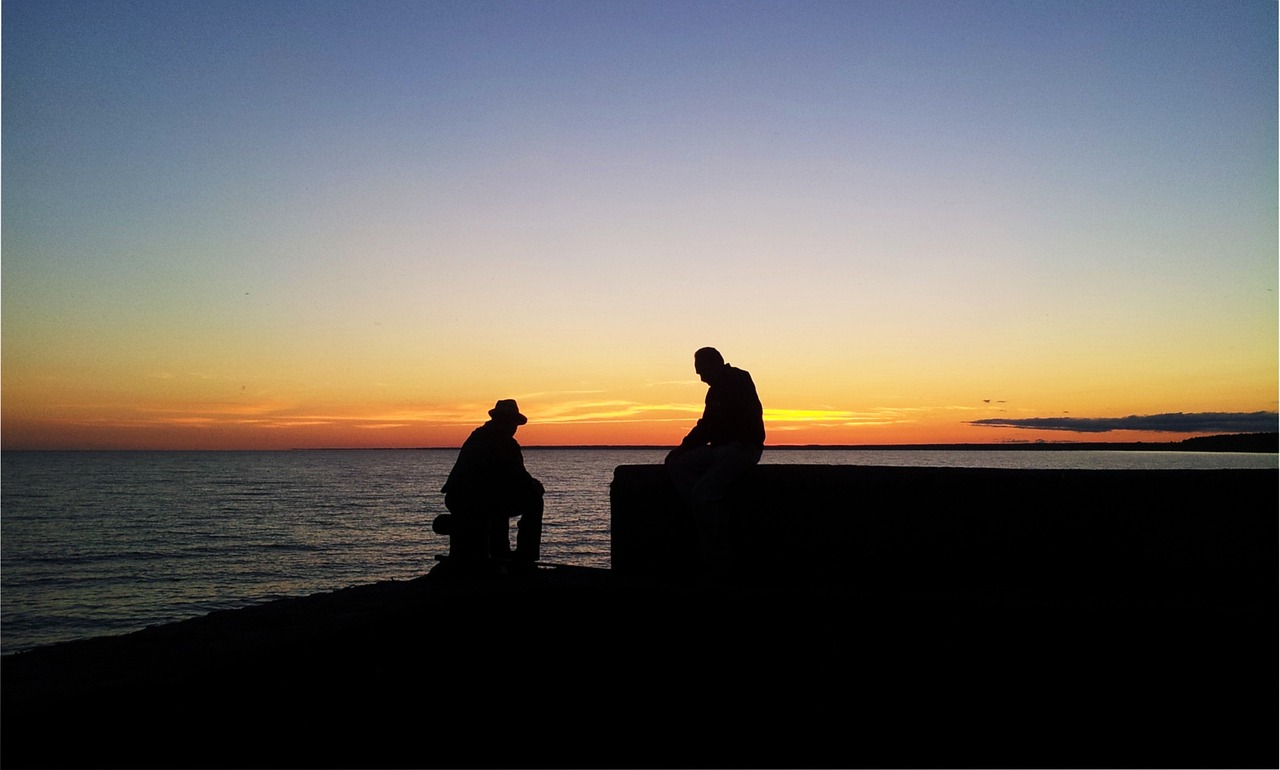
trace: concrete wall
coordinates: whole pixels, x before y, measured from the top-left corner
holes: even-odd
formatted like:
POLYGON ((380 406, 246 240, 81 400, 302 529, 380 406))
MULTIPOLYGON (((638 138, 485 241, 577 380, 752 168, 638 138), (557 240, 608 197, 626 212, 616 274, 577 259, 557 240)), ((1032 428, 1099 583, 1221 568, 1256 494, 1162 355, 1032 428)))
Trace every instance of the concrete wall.
MULTIPOLYGON (((1277 470, 1032 470, 801 465, 760 465, 743 478, 726 503, 733 513, 735 547, 748 573, 777 579, 850 581, 878 592, 992 594, 1030 599, 1079 598, 1155 601, 1268 602, 1274 607, 1277 596, 1277 496, 1280 474, 1277 470)), ((618 466, 611 485, 612 569, 620 575, 688 576, 694 554, 690 523, 662 466, 618 466)))

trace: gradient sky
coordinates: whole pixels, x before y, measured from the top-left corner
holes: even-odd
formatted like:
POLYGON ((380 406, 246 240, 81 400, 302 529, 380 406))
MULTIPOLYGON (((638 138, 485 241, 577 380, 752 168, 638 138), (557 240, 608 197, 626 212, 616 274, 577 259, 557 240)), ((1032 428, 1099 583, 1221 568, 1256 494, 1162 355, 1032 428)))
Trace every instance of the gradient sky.
POLYGON ((320 446, 457 446, 498 398, 516 398, 531 421, 518 435, 523 444, 675 444, 697 418, 705 389, 693 373, 692 351, 711 344, 756 378, 772 444, 1160 440, 1277 425, 1277 2, 1118 1, 570 2, 239 0, 3 0, 2 440, 4 448, 278 448, 320 446))

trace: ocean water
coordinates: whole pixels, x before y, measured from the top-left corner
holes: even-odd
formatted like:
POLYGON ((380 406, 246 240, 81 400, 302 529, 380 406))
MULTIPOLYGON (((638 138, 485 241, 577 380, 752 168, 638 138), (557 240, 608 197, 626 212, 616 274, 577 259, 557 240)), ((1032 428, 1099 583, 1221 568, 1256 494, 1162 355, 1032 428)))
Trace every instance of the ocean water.
MULTIPOLYGON (((448 541, 430 530, 431 519, 445 510, 440 489, 456 457, 457 449, 262 452, 2 452, 0 460, 0 655, 67 640, 127 632, 235 607, 388 580, 408 580, 427 573, 448 541)), ((666 449, 525 449, 526 466, 546 486, 543 559, 546 563, 608 568, 610 563, 609 485, 617 465, 661 463, 666 449)), ((789 463, 1028 468, 1171 468, 1280 467, 1277 454, 1100 451, 766 450, 762 463, 789 463)))

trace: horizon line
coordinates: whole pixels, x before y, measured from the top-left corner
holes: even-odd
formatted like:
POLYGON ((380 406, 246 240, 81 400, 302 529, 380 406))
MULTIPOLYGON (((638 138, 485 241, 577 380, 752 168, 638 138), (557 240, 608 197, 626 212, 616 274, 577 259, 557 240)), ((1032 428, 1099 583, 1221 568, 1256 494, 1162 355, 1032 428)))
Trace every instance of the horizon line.
MULTIPOLYGON (((1177 446, 1214 439, 1275 438, 1280 442, 1280 432, 1258 432, 1214 434, 1167 441, 1057 441, 1037 440, 994 442, 917 443, 901 444, 765 444, 764 450, 796 451, 802 450, 939 450, 1046 449, 1065 449, 1177 446)), ((214 449, 118 448, 57 448, 0 450, 15 452, 239 452, 266 451, 276 452, 311 451, 413 451, 458 450, 458 446, 362 447, 357 446, 297 447, 282 449, 230 448, 214 449)), ((676 448, 670 444, 531 444, 520 446, 526 450, 571 450, 594 449, 625 450, 668 450, 676 448)))

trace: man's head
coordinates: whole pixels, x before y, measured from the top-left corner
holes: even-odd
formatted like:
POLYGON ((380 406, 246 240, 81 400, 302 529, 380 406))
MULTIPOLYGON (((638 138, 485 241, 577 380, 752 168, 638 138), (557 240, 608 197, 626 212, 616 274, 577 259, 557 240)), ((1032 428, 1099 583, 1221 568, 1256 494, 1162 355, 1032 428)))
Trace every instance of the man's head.
POLYGON ((513 434, 518 426, 527 423, 527 417, 520 413, 517 403, 513 398, 496 401, 495 407, 487 412, 494 423, 510 429, 513 434))
POLYGON ((694 357, 695 371, 703 382, 711 385, 724 369, 725 363, 722 355, 714 347, 705 347, 696 351, 694 357))

